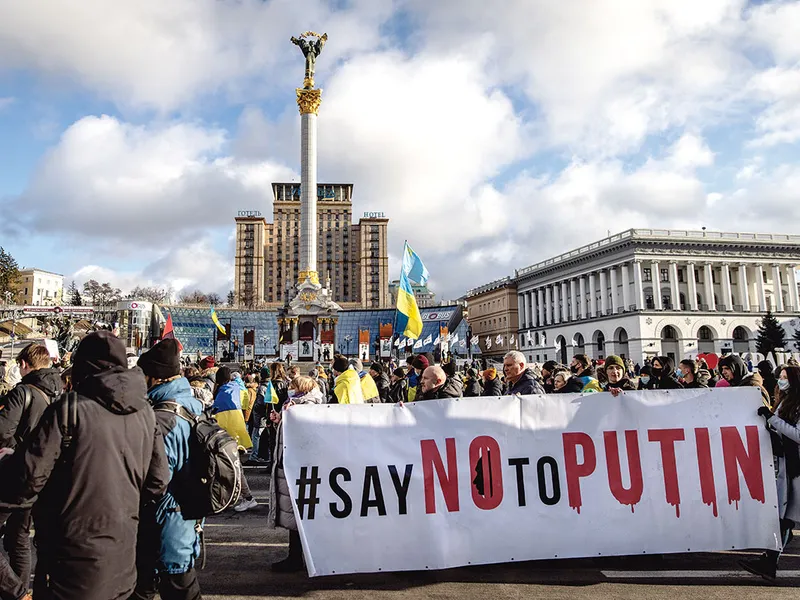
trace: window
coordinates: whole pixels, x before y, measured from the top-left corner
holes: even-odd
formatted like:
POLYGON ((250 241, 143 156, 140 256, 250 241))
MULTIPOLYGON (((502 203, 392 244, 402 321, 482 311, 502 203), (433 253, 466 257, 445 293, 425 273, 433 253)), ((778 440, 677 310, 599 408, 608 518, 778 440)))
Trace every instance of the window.
POLYGON ((652 280, 652 272, 650 268, 643 268, 643 278, 645 282, 651 282, 652 280))
POLYGON ((668 270, 669 269, 660 269, 660 281, 663 282, 667 282, 669 281, 668 270))
POLYGON ((682 269, 678 269, 677 273, 678 275, 678 282, 680 283, 684 283, 685 275, 684 270, 682 269))

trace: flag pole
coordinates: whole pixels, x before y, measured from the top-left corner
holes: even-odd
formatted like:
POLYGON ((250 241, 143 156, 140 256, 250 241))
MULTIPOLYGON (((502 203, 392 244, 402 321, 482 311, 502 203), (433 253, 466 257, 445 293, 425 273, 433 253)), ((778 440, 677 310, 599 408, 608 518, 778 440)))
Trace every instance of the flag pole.
MULTIPOLYGON (((393 322, 393 332, 396 333, 397 313, 397 297, 395 303, 395 308, 393 322)), ((403 260, 406 252, 407 244, 407 240, 404 240, 403 260)), ((398 345, 397 350, 397 356, 398 364, 400 361, 400 349, 398 345)), ((402 277, 403 263, 401 259, 401 274, 399 282, 402 283, 402 277)), ((397 295, 399 299, 400 288, 398 286, 397 295)))

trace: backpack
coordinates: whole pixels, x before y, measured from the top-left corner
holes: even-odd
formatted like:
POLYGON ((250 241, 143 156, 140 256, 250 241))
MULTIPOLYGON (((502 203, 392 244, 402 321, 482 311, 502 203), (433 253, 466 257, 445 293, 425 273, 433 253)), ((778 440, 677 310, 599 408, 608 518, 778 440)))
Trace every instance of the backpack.
POLYGON ((189 422, 191 427, 189 442, 189 454, 191 458, 187 475, 173 491, 185 520, 197 520, 219 513, 236 504, 240 497, 242 485, 242 467, 240 462, 237 442, 218 424, 216 419, 208 411, 195 415, 176 402, 168 400, 154 406, 154 410, 171 413, 189 422))

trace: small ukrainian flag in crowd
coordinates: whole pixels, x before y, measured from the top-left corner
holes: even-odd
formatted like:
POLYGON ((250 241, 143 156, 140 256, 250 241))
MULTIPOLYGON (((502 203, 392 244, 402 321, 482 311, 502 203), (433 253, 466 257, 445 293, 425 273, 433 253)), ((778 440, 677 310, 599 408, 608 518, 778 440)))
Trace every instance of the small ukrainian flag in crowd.
POLYGON ((427 268, 419 257, 406 242, 405 244, 397 302, 396 331, 411 339, 417 339, 421 335, 423 326, 420 312, 411 286, 412 282, 418 285, 426 285, 429 275, 427 268))

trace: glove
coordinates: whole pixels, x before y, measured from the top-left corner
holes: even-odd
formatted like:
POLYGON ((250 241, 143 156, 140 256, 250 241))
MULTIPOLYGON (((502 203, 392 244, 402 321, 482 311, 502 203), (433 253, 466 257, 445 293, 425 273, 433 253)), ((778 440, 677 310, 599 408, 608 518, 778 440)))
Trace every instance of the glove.
POLYGON ((766 418, 764 419, 769 419, 773 414, 770 409, 765 406, 762 406, 758 408, 757 413, 759 416, 766 418))

